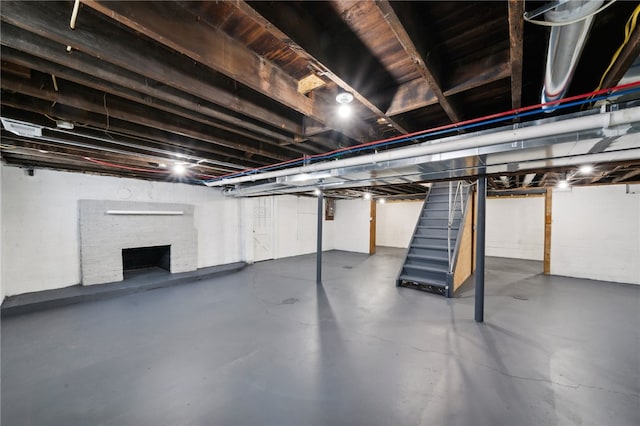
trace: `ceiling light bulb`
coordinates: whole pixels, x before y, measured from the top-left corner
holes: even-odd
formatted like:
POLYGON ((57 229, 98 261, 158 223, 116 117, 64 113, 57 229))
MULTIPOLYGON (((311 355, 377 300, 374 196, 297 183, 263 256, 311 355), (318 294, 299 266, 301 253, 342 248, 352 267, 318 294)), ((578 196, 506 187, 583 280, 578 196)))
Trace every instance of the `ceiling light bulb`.
POLYGON ((338 115, 342 118, 348 118, 351 114, 351 109, 350 105, 346 104, 341 104, 338 108, 338 115))
POLYGON ((319 196, 321 193, 320 189, 316 188, 314 191, 314 194, 317 196, 319 196))
POLYGON ((563 179, 558 182, 557 187, 559 189, 566 189, 570 186, 569 185, 568 181, 563 179))
POLYGON ((179 163, 178 163, 173 166, 173 173, 177 175, 182 175, 186 172, 186 168, 183 164, 179 163))
POLYGON ((589 165, 582 165, 579 169, 580 173, 583 174, 589 174, 593 172, 593 166, 589 165))
POLYGON ((384 204, 386 201, 386 199, 382 198, 381 198, 377 201, 381 204, 384 204))
POLYGON ((371 194, 367 193, 364 193, 363 198, 366 200, 370 200, 371 198, 371 194))

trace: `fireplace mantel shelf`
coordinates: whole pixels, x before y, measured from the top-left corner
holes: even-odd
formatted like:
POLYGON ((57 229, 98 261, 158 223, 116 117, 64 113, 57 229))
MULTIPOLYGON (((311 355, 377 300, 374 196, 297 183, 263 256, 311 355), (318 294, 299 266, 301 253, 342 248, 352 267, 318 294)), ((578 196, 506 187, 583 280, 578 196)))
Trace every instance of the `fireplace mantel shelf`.
POLYGON ((107 210, 106 213, 108 215, 148 215, 165 216, 169 216, 184 215, 184 211, 153 211, 131 210, 107 210))

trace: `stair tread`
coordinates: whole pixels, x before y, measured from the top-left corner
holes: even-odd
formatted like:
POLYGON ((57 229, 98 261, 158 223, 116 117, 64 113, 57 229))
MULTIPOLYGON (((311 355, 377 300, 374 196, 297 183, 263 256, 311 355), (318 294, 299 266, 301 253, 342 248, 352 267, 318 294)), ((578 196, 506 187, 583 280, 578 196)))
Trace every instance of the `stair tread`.
POLYGON ((416 259, 425 260, 435 261, 444 262, 448 262, 448 257, 441 257, 435 256, 423 255, 410 253, 406 255, 408 257, 416 259))
POLYGON ((426 234, 416 234, 415 233, 414 238, 428 239, 441 240, 446 240, 449 238, 446 236, 437 236, 426 234))
POLYGON ((449 250, 447 246, 434 245, 424 244, 411 244, 409 248, 419 248, 437 250, 445 250, 443 251, 449 250))
POLYGON ((402 274, 399 278, 401 280, 416 282, 424 284, 426 284, 438 287, 445 287, 446 285, 446 281, 436 280, 425 280, 424 278, 410 275, 406 274, 402 274))
MULTIPOLYGON (((422 229, 434 229, 447 230, 448 228, 448 226, 443 226, 425 225, 418 225, 417 228, 422 229)), ((457 227, 453 227, 450 229, 455 230, 460 229, 457 227)))
POLYGON ((408 268, 415 269, 427 272, 445 273, 446 275, 448 272, 448 268, 444 267, 440 267, 433 265, 428 265, 414 264, 406 263, 403 267, 408 268))

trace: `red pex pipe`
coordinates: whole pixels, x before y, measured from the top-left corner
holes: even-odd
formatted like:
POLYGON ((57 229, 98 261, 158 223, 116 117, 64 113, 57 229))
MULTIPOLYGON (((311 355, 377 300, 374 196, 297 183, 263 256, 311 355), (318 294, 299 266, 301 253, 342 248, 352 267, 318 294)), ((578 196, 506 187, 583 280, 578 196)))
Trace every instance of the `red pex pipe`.
POLYGON ((480 122, 486 120, 490 120, 533 110, 541 108, 545 106, 551 106, 604 94, 608 92, 627 89, 640 85, 640 81, 630 83, 600 90, 588 93, 565 98, 559 100, 538 104, 472 119, 436 127, 429 129, 364 143, 327 152, 293 159, 256 168, 249 168, 240 171, 218 176, 216 179, 221 179, 230 176, 238 175, 253 171, 259 171, 265 168, 271 168, 305 160, 334 154, 364 147, 371 146, 405 138, 409 138, 432 132, 455 128, 459 126, 463 126, 480 122))

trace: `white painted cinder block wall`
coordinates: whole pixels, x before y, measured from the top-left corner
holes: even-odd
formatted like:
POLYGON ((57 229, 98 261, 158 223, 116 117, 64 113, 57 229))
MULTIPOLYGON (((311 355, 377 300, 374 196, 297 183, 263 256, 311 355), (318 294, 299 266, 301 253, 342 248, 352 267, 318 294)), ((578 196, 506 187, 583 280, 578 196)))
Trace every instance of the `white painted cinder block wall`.
POLYGON ((545 202, 544 197, 530 197, 526 198, 488 198, 486 205, 486 255, 491 256, 542 261, 544 257, 544 208, 545 202))
POLYGON ((625 283, 640 284, 640 194, 626 194, 626 185, 608 185, 582 188, 574 186, 570 192, 554 191, 552 206, 551 274, 559 275, 625 283))
MULTIPOLYGON (((317 198, 284 195, 274 197, 275 228, 276 228, 274 245, 275 258, 280 258, 315 253, 317 248, 317 212, 318 202, 317 198)), ((327 221, 323 219, 323 251, 333 250, 333 221, 327 221)), ((324 203, 323 205, 323 217, 324 215, 324 203)))
POLYGON ((334 249, 361 253, 369 253, 370 223, 370 201, 361 199, 355 200, 337 200, 335 207, 335 217, 333 225, 333 245, 334 249))
POLYGON ((81 281, 79 252, 78 199, 187 203, 195 206, 194 220, 198 235, 198 268, 240 261, 244 256, 243 228, 240 200, 222 197, 219 190, 197 186, 80 174, 37 169, 32 177, 26 175, 21 168, 2 166, 2 281, 5 296, 68 286, 77 284, 81 281))
POLYGON ((383 204, 378 204, 376 214, 376 244, 379 246, 407 248, 413 235, 416 224, 424 202, 424 200, 418 201, 390 202, 383 204))

